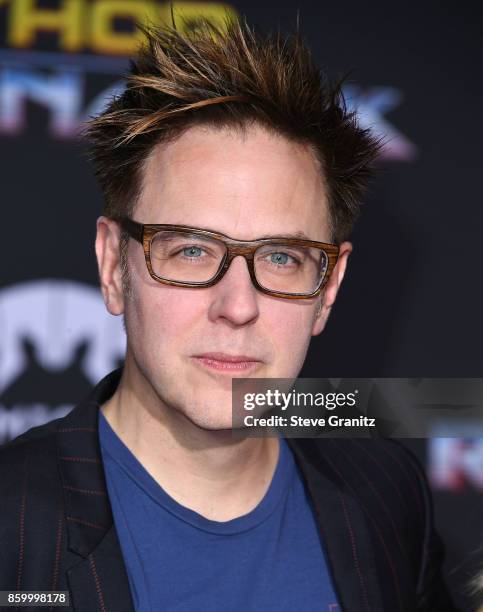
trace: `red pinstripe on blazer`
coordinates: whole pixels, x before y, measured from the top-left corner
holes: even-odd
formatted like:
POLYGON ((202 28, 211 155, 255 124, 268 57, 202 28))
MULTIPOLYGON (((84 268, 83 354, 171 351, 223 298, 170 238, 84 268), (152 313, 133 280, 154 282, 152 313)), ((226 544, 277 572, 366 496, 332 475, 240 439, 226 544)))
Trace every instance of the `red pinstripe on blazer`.
MULTIPOLYGON (((71 610, 78 612, 134 612, 127 575, 108 498, 98 439, 98 409, 114 392, 122 371, 117 370, 101 381, 89 397, 65 417, 32 429, 0 448, 0 590, 70 590, 71 610)), ((288 439, 315 508, 318 525, 327 550, 329 566, 342 609, 351 612, 451 612, 455 610, 441 577, 442 545, 434 530, 430 495, 422 468, 409 451, 395 441, 378 439, 288 439)))

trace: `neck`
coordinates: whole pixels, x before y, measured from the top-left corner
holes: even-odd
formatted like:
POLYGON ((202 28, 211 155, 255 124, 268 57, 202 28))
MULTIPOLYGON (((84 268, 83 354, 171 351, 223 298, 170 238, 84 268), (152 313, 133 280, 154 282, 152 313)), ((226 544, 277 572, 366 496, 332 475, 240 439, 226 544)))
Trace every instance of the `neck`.
POLYGON ((279 444, 277 438, 252 438, 234 439, 230 430, 205 430, 193 423, 180 411, 165 405, 145 379, 141 383, 140 374, 126 364, 119 386, 113 396, 101 408, 105 417, 114 431, 160 486, 177 502, 212 520, 226 521, 246 514, 255 508, 264 496, 271 482, 278 458, 279 444))

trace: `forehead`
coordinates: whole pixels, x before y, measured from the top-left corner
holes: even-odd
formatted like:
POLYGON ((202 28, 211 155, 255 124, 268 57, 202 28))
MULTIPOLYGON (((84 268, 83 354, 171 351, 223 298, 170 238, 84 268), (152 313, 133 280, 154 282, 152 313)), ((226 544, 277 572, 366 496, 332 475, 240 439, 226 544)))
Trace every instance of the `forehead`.
POLYGON ((227 234, 238 239, 253 239, 263 235, 295 233, 305 234, 314 240, 327 240, 330 236, 326 189, 319 164, 309 147, 289 140, 258 126, 252 126, 243 131, 232 129, 197 126, 189 129, 173 142, 157 144, 148 158, 144 168, 141 194, 135 213, 136 220, 146 223, 170 223, 202 227, 227 234))

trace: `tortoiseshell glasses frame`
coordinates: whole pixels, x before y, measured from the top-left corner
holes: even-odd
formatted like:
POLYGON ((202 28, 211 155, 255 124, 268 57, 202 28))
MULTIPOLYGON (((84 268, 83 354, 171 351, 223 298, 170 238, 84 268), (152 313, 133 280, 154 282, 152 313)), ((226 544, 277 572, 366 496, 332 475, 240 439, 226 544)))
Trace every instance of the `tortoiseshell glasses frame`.
POLYGON ((339 254, 339 246, 333 244, 296 238, 282 237, 277 236, 249 241, 236 240, 220 233, 208 230, 181 225, 163 224, 141 224, 127 217, 121 217, 116 220, 124 231, 143 246, 146 264, 150 276, 158 282, 168 285, 193 288, 203 288, 212 286, 221 280, 235 256, 242 256, 246 260, 251 280, 256 289, 271 296, 289 299, 309 299, 318 295, 327 282, 337 262, 339 254), (207 281, 201 282, 190 282, 170 280, 160 277, 154 272, 151 260, 151 244, 154 237, 159 231, 176 231, 185 232, 205 238, 217 240, 225 245, 226 252, 215 275, 207 281), (318 249, 324 252, 327 262, 325 273, 321 278, 317 287, 312 293, 288 293, 270 290, 261 285, 256 278, 254 262, 254 254, 261 246, 272 243, 278 245, 290 247, 308 247, 318 249))

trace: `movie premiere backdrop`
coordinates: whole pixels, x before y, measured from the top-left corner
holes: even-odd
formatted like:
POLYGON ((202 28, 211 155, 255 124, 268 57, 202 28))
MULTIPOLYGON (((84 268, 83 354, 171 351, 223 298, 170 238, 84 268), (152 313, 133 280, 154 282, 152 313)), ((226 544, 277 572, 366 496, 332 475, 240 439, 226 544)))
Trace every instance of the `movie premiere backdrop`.
MULTIPOLYGON (((202 15, 219 24, 227 11, 234 17, 243 14, 261 29, 292 29, 299 13, 300 26, 320 66, 333 77, 352 71, 344 90, 348 105, 357 110, 362 124, 385 136, 387 142, 379 176, 365 200, 362 217, 353 236, 354 249, 341 293, 326 331, 313 342, 302 376, 405 377, 483 377, 481 236, 483 227, 481 176, 483 131, 481 124, 481 20, 469 3, 334 2, 301 0, 291 3, 242 1, 230 4, 211 2, 175 2, 175 15, 183 15, 189 28, 202 15)), ((0 0, 0 175, 1 179, 0 298, 0 442, 5 442, 31 427, 65 414, 102 376, 122 363, 125 341, 121 319, 107 315, 98 289, 94 247, 95 218, 100 214, 102 199, 77 134, 85 119, 101 111, 108 99, 124 90, 123 71, 140 40, 135 21, 171 22, 171 5, 155 0, 0 0)), ((457 601, 464 610, 476 609, 476 601, 469 596, 465 586, 483 562, 483 439, 472 437, 405 441, 425 463, 434 493, 437 522, 447 547, 446 573, 457 601)))

